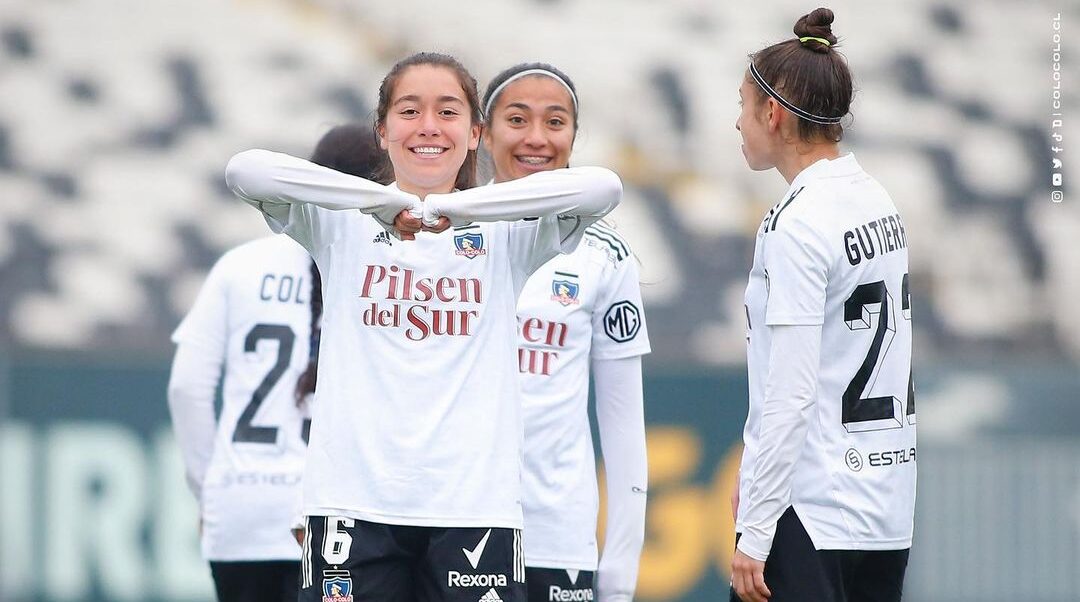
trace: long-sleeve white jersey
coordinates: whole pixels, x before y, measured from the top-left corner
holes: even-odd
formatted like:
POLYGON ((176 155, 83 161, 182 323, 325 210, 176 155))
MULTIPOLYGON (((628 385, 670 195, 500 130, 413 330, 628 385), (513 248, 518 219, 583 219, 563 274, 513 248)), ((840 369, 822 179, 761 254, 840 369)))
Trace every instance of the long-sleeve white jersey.
POLYGON ((916 474, 915 403, 912 395, 910 298, 908 292, 908 253, 905 227, 889 195, 849 154, 833 160, 821 160, 801 171, 783 198, 766 216, 757 234, 754 260, 745 297, 748 323, 749 412, 745 428, 737 528, 742 534, 739 549, 761 560, 769 554, 777 518, 791 504, 817 549, 889 550, 911 547, 916 474))
POLYGON ((212 268, 194 304, 172 337, 178 346, 169 385, 170 410, 192 489, 200 499, 203 553, 207 559, 220 561, 299 560, 299 549, 288 530, 300 495, 305 448, 302 436, 307 415, 295 402, 294 391, 298 377, 308 363, 311 285, 310 258, 301 246, 284 236, 272 236, 247 243, 228 251, 212 268), (222 380, 223 403, 216 427, 214 419, 214 395, 220 376, 222 380))
POLYGON ((621 195, 621 183, 612 172, 595 167, 546 172, 511 182, 442 195, 428 195, 423 208, 437 208, 457 226, 438 234, 420 232, 414 241, 393 240, 383 228, 399 210, 422 208, 417 197, 278 153, 251 150, 232 158, 225 176, 234 193, 262 210, 273 230, 286 232, 313 255, 324 279, 324 302, 319 373, 304 486, 304 512, 308 515, 341 515, 379 523, 447 527, 522 527, 520 479, 522 425, 515 345, 516 299, 528 276, 556 254, 574 249, 586 226, 614 208, 621 195), (468 223, 495 215, 500 219, 542 216, 527 221, 468 223))
MULTIPOLYGON (((518 357, 525 403, 524 544, 526 566, 536 567, 596 570, 598 496, 594 453, 587 408, 588 404, 590 363, 601 372, 609 361, 640 357, 650 351, 636 260, 624 238, 611 229, 598 223, 586 229, 585 237, 573 253, 553 258, 531 277, 518 301, 518 357)), ((617 582, 604 584, 632 596, 644 533, 647 472, 639 359, 636 380, 597 379, 596 405, 608 485, 609 517, 601 569, 617 574, 617 582)))

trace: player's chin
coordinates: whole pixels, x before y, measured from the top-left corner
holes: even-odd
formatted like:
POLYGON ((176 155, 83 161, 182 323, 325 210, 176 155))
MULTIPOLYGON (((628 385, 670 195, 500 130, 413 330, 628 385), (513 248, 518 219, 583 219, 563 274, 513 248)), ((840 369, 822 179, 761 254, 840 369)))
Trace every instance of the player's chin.
POLYGON ((764 171, 772 168, 773 166, 768 162, 756 157, 752 154, 747 152, 746 148, 744 145, 742 149, 744 157, 748 167, 753 171, 764 171))

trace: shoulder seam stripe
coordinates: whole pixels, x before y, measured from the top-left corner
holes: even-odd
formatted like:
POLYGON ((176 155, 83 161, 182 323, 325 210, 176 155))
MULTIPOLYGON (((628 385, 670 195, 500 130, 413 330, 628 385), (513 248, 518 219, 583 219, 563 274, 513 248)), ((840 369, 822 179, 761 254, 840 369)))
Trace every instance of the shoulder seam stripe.
POLYGON ((805 185, 793 193, 791 195, 774 216, 770 225, 769 231, 775 231, 777 223, 781 214, 795 199, 805 188, 805 185))
POLYGON ((630 251, 627 245, 620 239, 614 236, 605 233, 599 230, 591 230, 587 228, 586 233, 600 239, 604 240, 613 246, 618 246, 621 253, 625 255, 629 255, 630 251))
POLYGON ((585 236, 596 240, 607 245, 615 253, 618 260, 621 261, 625 259, 626 257, 618 246, 606 239, 600 237, 592 233, 586 232, 585 236))
POLYGON ((617 243, 621 245, 628 254, 629 252, 629 244, 624 237, 623 237, 618 233, 610 228, 604 227, 594 223, 588 227, 595 230, 599 233, 608 235, 610 237, 617 243))

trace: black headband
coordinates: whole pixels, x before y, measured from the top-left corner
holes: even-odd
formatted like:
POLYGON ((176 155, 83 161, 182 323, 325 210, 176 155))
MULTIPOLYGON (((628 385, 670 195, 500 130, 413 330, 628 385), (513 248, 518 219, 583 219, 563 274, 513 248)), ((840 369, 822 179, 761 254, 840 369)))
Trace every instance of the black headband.
POLYGON ((783 107, 797 116, 811 122, 823 125, 828 125, 837 124, 842 120, 843 115, 835 117, 823 117, 812 114, 796 106, 785 99, 765 81, 753 63, 752 61, 749 66, 749 72, 756 82, 766 93, 777 101, 783 107))

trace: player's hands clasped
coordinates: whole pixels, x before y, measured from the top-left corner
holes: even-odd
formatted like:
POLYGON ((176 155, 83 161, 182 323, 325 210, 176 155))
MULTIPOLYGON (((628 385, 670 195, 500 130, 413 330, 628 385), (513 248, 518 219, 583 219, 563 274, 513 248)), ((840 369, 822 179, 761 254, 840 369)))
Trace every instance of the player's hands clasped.
POLYGON ((404 209, 394 219, 393 226, 398 232, 402 240, 414 240, 417 233, 422 231, 435 233, 439 233, 444 231, 450 227, 450 221, 445 217, 439 217, 435 225, 431 226, 426 225, 418 215, 408 209, 404 209))

